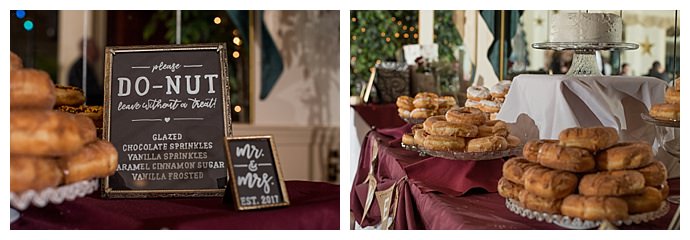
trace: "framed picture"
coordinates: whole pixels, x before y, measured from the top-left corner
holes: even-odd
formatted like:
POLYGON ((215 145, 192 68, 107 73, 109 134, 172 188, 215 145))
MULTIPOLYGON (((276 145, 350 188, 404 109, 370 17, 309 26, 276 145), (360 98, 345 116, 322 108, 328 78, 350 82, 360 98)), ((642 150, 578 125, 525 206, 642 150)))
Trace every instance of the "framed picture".
POLYGON ((226 137, 232 136, 226 44, 194 44, 190 45, 174 45, 107 47, 105 57, 104 125, 103 137, 112 143, 118 151, 118 165, 115 174, 102 180, 102 196, 108 198, 192 197, 222 197, 229 178, 227 170, 223 142, 226 137))
POLYGON ((226 138, 225 143, 227 158, 227 164, 231 177, 228 188, 231 188, 231 196, 237 210, 247 210, 274 207, 285 206, 289 206, 289 199, 282 174, 281 166, 272 136, 249 136, 245 137, 230 137, 226 138))

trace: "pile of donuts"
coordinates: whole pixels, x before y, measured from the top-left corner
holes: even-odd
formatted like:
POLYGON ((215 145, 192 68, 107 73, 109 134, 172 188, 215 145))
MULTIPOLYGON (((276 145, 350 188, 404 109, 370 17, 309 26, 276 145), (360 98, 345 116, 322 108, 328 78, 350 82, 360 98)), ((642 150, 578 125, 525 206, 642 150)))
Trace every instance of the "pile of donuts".
POLYGON ((489 120, 494 120, 497 114, 500 110, 507 94, 508 94, 512 81, 508 80, 503 80, 496 84, 490 88, 487 88, 483 86, 472 86, 467 89, 467 99, 465 103, 465 107, 474 107, 479 109, 488 114, 489 120))
POLYGON ((14 193, 20 193, 30 190, 40 190, 65 184, 69 184, 98 177, 104 177, 113 174, 117 166, 118 157, 117 152, 111 143, 97 139, 95 126, 92 120, 82 115, 72 114, 53 110, 56 100, 56 89, 49 75, 41 70, 24 68, 20 57, 11 52, 10 86, 10 191, 14 193))
POLYGON ((445 114, 448 110, 457 105, 455 98, 452 96, 440 96, 434 93, 428 92, 421 92, 416 94, 414 98, 407 96, 399 96, 396 100, 396 105, 398 109, 399 116, 404 119, 412 118, 417 119, 425 119, 432 116, 445 114))
POLYGON ((670 190, 666 182, 667 174, 664 164, 653 159, 651 145, 643 142, 626 142, 618 143, 619 138, 616 129, 607 127, 593 127, 591 128, 569 128, 561 132, 558 140, 533 140, 526 143, 523 150, 523 157, 514 157, 503 164, 503 176, 499 181, 497 189, 501 196, 518 201, 525 208, 541 212, 564 215, 587 220, 608 220, 613 221, 627 219, 630 215, 658 210, 670 190))
POLYGON ((650 110, 650 114, 653 118, 661 120, 667 120, 680 121, 680 78, 675 80, 674 86, 667 89, 665 93, 665 103, 653 105, 650 110))
POLYGON ((406 145, 419 147, 430 150, 461 152, 483 152, 504 150, 519 146, 521 141, 518 137, 511 135, 508 127, 505 122, 498 120, 487 120, 486 115, 477 108, 463 107, 449 109, 444 116, 433 116, 428 118, 421 124, 416 125, 412 127, 412 132, 404 134, 401 142, 406 145))

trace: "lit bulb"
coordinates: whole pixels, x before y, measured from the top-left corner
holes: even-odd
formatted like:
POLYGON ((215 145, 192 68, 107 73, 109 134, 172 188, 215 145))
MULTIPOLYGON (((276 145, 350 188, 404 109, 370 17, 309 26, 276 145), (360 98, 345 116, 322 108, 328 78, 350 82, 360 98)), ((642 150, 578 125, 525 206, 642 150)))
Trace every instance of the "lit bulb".
POLYGON ((238 37, 234 37, 233 39, 233 43, 238 46, 242 45, 241 44, 241 39, 238 37))
POLYGON ((214 23, 218 25, 219 24, 221 23, 222 19, 219 17, 215 17, 213 21, 214 23))
POLYGON ((238 51, 234 51, 232 55, 234 58, 239 58, 240 54, 238 51))
POLYGON ((237 105, 234 107, 234 111, 239 113, 239 112, 243 111, 242 110, 241 106, 237 105))

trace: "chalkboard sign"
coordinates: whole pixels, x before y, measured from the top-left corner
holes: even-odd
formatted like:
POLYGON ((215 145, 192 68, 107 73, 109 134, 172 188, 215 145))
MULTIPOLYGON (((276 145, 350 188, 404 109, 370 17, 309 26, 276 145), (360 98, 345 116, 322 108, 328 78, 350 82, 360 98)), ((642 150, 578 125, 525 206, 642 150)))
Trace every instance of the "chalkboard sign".
POLYGON ((278 157, 276 151, 272 136, 253 136, 251 137, 231 137, 227 138, 225 143, 229 170, 232 178, 229 184, 232 191, 232 196, 235 203, 235 207, 240 210, 244 210, 283 206, 289 205, 289 201, 278 157))
POLYGON ((106 47, 104 122, 104 138, 112 143, 118 151, 118 164, 116 173, 102 181, 102 196, 110 198, 185 197, 199 197, 222 196, 229 177, 225 160, 224 139, 232 134, 229 92, 225 44, 197 44, 189 45, 106 47))

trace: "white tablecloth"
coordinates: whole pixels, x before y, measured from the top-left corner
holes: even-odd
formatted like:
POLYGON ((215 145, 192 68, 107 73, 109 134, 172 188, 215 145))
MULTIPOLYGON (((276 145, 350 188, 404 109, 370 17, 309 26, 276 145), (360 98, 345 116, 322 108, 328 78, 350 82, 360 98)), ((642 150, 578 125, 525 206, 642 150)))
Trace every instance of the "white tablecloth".
MULTIPOLYGON (((523 139, 557 139, 561 130, 572 127, 608 126, 618 129, 622 141, 642 141, 654 143, 655 139, 655 128, 641 119, 640 114, 647 112, 651 105, 664 102, 664 94, 666 82, 652 77, 598 76, 530 75, 519 75, 513 79, 513 83, 497 118, 512 124, 510 130, 523 139)), ((663 158, 662 154, 658 154, 656 158, 663 158)), ((664 161, 668 167, 671 162, 664 161)))

